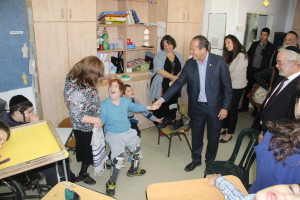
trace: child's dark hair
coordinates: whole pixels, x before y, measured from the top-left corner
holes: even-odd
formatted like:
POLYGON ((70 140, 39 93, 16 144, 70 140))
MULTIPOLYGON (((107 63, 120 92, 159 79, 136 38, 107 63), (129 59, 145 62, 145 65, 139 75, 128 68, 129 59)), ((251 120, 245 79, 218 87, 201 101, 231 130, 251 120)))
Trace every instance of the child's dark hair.
POLYGON ((7 137, 6 141, 8 141, 10 137, 10 129, 8 125, 4 122, 0 120, 0 130, 3 130, 5 133, 6 131, 7 137))
POLYGON ((129 86, 131 89, 131 85, 128 84, 124 84, 123 91, 123 93, 124 95, 126 90, 129 86))

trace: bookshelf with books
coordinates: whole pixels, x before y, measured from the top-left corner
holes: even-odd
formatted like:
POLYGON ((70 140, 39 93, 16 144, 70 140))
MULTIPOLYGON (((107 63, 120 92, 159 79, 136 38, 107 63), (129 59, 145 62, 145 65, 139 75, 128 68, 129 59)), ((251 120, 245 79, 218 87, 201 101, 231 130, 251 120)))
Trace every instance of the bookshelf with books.
POLYGON ((96 10, 97 12, 97 19, 101 17, 101 21, 97 21, 97 28, 99 28, 101 33, 105 27, 107 31, 109 36, 109 43, 118 43, 117 48, 115 49, 109 49, 103 50, 97 49, 98 53, 107 53, 106 61, 110 61, 111 56, 115 56, 116 52, 123 51, 123 56, 125 68, 124 71, 126 74, 127 70, 127 65, 128 61, 133 59, 140 58, 145 58, 145 52, 150 52, 156 55, 157 39, 157 14, 158 0, 97 0, 96 10), (144 31, 146 27, 149 31, 149 46, 143 48, 144 36, 144 31), (126 20, 124 20, 124 16, 100 16, 103 12, 105 15, 105 12, 111 12, 111 14, 118 14, 127 13, 126 20), (127 49, 127 40, 129 37, 135 46, 135 48, 131 49, 127 49), (130 17, 129 13, 132 13, 130 17), (128 18, 131 17, 131 20, 128 18))

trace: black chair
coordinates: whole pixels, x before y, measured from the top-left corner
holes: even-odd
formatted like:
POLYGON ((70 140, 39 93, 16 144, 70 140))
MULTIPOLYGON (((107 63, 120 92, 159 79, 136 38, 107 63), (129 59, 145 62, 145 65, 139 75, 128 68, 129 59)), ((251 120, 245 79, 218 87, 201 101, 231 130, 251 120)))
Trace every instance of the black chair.
POLYGON ((229 160, 225 161, 215 161, 210 164, 206 169, 204 175, 204 177, 209 174, 231 175, 237 176, 241 180, 247 190, 248 186, 249 188, 249 172, 250 168, 254 161, 256 157, 254 150, 254 146, 258 144, 258 135, 261 133, 258 130, 250 128, 246 128, 239 133, 233 152, 229 160), (236 158, 240 150, 241 145, 243 141, 248 143, 246 148, 240 161, 238 165, 235 164, 236 158), (245 136, 249 136, 249 140, 245 140, 245 136))

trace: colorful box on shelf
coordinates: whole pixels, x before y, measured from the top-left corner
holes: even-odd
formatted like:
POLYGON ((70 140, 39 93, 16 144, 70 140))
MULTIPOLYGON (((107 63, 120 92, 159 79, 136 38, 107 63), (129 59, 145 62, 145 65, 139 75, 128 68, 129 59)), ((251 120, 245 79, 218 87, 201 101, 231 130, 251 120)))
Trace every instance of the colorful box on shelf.
POLYGON ((139 59, 136 59, 128 61, 127 66, 127 68, 131 68, 133 72, 134 71, 145 71, 149 70, 149 68, 150 64, 146 62, 146 61, 141 58, 137 58, 139 59))
POLYGON ((98 21, 101 21, 103 18, 108 17, 119 17, 126 18, 127 14, 126 12, 119 12, 109 11, 105 11, 107 12, 102 12, 98 17, 98 21))
POLYGON ((134 44, 127 44, 127 49, 135 49, 136 47, 136 45, 134 44))

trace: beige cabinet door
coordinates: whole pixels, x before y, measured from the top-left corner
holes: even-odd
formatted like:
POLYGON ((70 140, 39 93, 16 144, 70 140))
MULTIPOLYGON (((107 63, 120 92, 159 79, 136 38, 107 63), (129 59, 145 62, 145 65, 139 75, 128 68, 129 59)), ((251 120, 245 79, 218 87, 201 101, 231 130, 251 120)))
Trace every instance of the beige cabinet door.
POLYGON ((74 64, 75 64, 83 58, 87 56, 94 55, 95 57, 97 52, 96 47, 96 33, 95 29, 96 25, 95 22, 67 22, 68 34, 68 40, 69 58, 69 62, 70 68, 74 66, 74 64))
POLYGON ((39 85, 40 92, 42 105, 43 115, 45 120, 49 120, 53 123, 54 127, 57 127, 58 123, 69 115, 68 111, 64 103, 63 92, 64 87, 65 83, 65 77, 69 70, 68 63, 67 35, 66 22, 49 22, 47 23, 34 23, 35 40, 37 59, 37 65, 39 85))
POLYGON ((203 0, 189 0, 187 3, 187 8, 186 12, 187 14, 187 18, 186 22, 192 22, 201 23, 202 17, 203 4, 203 0))
POLYGON ((67 20, 70 21, 96 21, 96 0, 66 0, 67 4, 67 20))
POLYGON ((175 40, 177 45, 176 49, 175 50, 180 53, 180 54, 183 58, 184 54, 184 44, 186 40, 185 37, 185 23, 167 23, 167 34, 171 35, 175 40))
MULTIPOLYGON (((143 80, 134 82, 134 86, 135 96, 137 100, 139 100, 142 105, 146 105, 147 106, 152 104, 152 103, 148 97, 150 82, 149 78, 148 80, 143 80)), ((136 114, 136 117, 140 122, 139 126, 141 130, 144 129, 154 126, 153 122, 146 118, 141 114, 136 114)))
POLYGON ((32 7, 33 15, 33 19, 35 22, 40 21, 40 22, 53 21, 66 21, 66 4, 65 0, 32 0, 32 7))
POLYGON ((186 11, 186 4, 187 0, 168 0, 168 7, 167 11, 168 13, 167 18, 167 22, 185 22, 187 18, 186 11))
POLYGON ((186 23, 185 26, 185 38, 184 50, 183 56, 185 60, 189 58, 190 54, 190 42, 192 39, 194 37, 201 34, 201 24, 199 23, 186 23))

